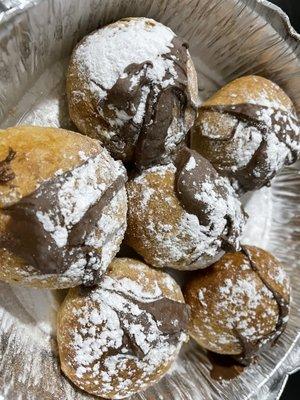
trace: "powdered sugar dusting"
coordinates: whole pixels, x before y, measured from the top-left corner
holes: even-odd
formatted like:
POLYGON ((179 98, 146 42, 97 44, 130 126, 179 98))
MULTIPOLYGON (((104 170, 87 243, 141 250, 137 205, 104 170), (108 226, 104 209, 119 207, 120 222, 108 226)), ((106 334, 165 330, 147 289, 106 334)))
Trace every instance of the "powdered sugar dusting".
POLYGON ((196 166, 196 162, 194 157, 192 156, 191 156, 185 167, 186 170, 189 171, 195 168, 196 166))
MULTIPOLYGON (((229 215, 237 232, 241 232, 244 222, 244 218, 240 204, 227 178, 220 177, 214 182, 210 181, 209 176, 200 186, 195 197, 205 204, 207 217, 209 221, 208 225, 203 224, 203 221, 199 221, 198 217, 185 211, 181 206, 174 192, 166 193, 165 186, 161 185, 161 192, 159 182, 169 176, 174 179, 176 168, 172 163, 164 166, 158 166, 150 168, 134 179, 128 189, 129 204, 134 214, 143 222, 143 246, 155 248, 150 260, 145 250, 144 259, 153 265, 161 267, 168 266, 181 269, 188 269, 199 268, 202 264, 207 265, 208 259, 212 260, 220 252, 222 241, 220 236, 228 234, 227 219, 229 215), (160 212, 159 208, 162 201, 167 208, 165 211, 169 216, 178 214, 178 207, 180 207, 180 214, 176 220, 169 223, 158 216, 160 212), (222 194, 216 190, 217 185, 223 187, 222 194)), ((187 163, 187 170, 191 172, 196 166, 196 161, 192 156, 187 163)), ((133 240, 131 246, 135 245, 133 240)))
POLYGON ((51 234, 59 248, 67 245, 68 235, 68 230, 79 221, 90 207, 99 199, 106 188, 105 183, 99 183, 96 172, 97 170, 97 166, 102 160, 102 154, 100 154, 94 158, 89 159, 86 163, 76 168, 72 171, 71 175, 66 178, 62 177, 58 194, 59 205, 63 219, 63 225, 57 215, 49 210, 48 215, 37 211, 37 217, 43 224, 45 230, 51 233, 51 234))
POLYGON ((293 153, 300 154, 300 142, 299 135, 300 137, 299 125, 297 122, 297 117, 290 112, 287 113, 282 111, 282 106, 277 107, 275 108, 270 107, 268 108, 262 108, 260 112, 256 113, 260 121, 267 127, 267 131, 264 136, 267 146, 266 150, 267 162, 270 173, 270 175, 282 168, 285 163, 291 163, 293 159, 293 153), (274 124, 273 120, 278 121, 278 124, 274 124))
POLYGON ((237 86, 237 93, 233 86, 228 93, 230 104, 208 106, 208 112, 213 111, 207 115, 204 115, 201 124, 201 134, 211 140, 209 147, 211 152, 215 152, 213 159, 218 169, 230 174, 233 179, 237 178, 243 189, 248 190, 268 184, 278 171, 285 165, 293 164, 300 154, 300 130, 297 116, 290 101, 285 95, 273 82, 267 81, 268 91, 257 77, 251 77, 257 84, 262 86, 260 92, 248 90, 241 91, 241 87, 237 86), (252 174, 252 183, 243 182, 248 179, 252 174))
MULTIPOLYGON (((229 256, 219 265, 217 264, 219 280, 214 288, 213 296, 209 284, 201 286, 198 290, 197 295, 205 329, 197 329, 197 335, 204 340, 208 339, 203 336, 206 328, 214 339, 209 341, 211 350, 218 351, 219 347, 228 344, 232 346, 233 343, 240 344, 238 335, 251 343, 255 343, 256 339, 259 347, 268 342, 276 335, 276 326, 279 316, 279 312, 276 298, 259 274, 252 269, 249 259, 245 258, 239 266, 229 256), (213 325, 216 319, 220 325, 220 329, 214 330, 213 325), (208 301, 210 305, 210 313, 208 314, 205 310, 208 301)), ((260 270, 263 276, 267 275, 266 280, 270 286, 282 293, 288 298, 289 294, 289 283, 285 272, 279 263, 270 256, 261 259, 260 270)), ((261 257, 260 249, 252 247, 251 250, 252 257, 261 257)))
MULTIPOLYGON (((290 109, 285 106, 277 97, 273 91, 272 96, 270 96, 270 94, 266 89, 262 88, 261 89, 259 95, 255 94, 255 98, 253 98, 253 96, 251 92, 246 93, 245 91, 244 94, 246 101, 250 104, 258 104, 263 106, 267 108, 280 109, 286 112, 290 111, 290 109)), ((268 81, 268 85, 273 86, 272 90, 273 89, 276 89, 277 87, 278 86, 271 81, 268 81)), ((252 79, 256 80, 256 76, 252 79)), ((258 85, 261 82, 257 81, 258 85)))
MULTIPOLYGON (((113 160, 106 150, 102 149, 101 153, 94 157, 87 159, 84 153, 80 151, 80 156, 84 163, 71 171, 66 175, 58 175, 57 188, 58 209, 52 209, 45 212, 37 211, 37 218, 42 224, 45 231, 49 232, 58 247, 64 252, 68 251, 71 255, 76 250, 64 248, 67 244, 69 235, 75 225, 79 223, 89 209, 98 201, 117 178, 125 174, 125 170, 121 163, 113 160)), ((91 231, 86 233, 84 245, 101 252, 101 263, 97 257, 89 257, 88 261, 84 251, 81 257, 74 262, 60 278, 63 282, 87 276, 86 268, 88 263, 90 275, 98 271, 105 271, 108 265, 119 249, 126 227, 126 194, 124 186, 114 194, 112 200, 105 206, 91 231)))
MULTIPOLYGON (((122 21, 117 24, 105 27, 86 38, 83 44, 78 47, 76 53, 76 58, 78 65, 84 68, 83 73, 88 75, 96 83, 94 89, 97 93, 100 99, 106 97, 106 91, 112 88, 118 79, 126 76, 125 70, 128 65, 133 64, 141 64, 146 61, 152 62, 153 67, 148 70, 149 78, 155 83, 162 83, 167 72, 174 76, 175 71, 172 60, 163 60, 162 55, 170 52, 172 46, 171 42, 175 35, 170 29, 152 20, 142 18, 126 21, 122 21)), ((132 89, 136 82, 132 81, 132 89)))
POLYGON ((234 171, 247 165, 250 161, 255 152, 259 147, 261 143, 263 138, 260 130, 254 127, 247 126, 244 122, 239 122, 235 131, 233 139, 235 141, 235 145, 232 150, 231 157, 236 160, 234 166, 232 166, 232 170, 234 171))
MULTIPOLYGON (((109 142, 116 153, 123 152, 128 155, 128 137, 122 130, 126 131, 124 125, 131 125, 132 135, 129 145, 135 147, 140 129, 144 123, 148 103, 155 107, 163 90, 173 86, 178 87, 178 66, 183 63, 182 55, 177 55, 173 42, 176 36, 171 29, 151 19, 145 18, 129 18, 104 27, 88 36, 78 45, 73 54, 71 71, 80 77, 80 87, 68 94, 72 102, 80 106, 81 102, 89 102, 92 97, 96 114, 107 123, 97 123, 92 128, 95 134, 106 141, 121 131, 116 144, 109 142)), ((164 152, 161 156, 164 162, 171 159, 169 155, 184 138, 195 118, 195 112, 190 106, 182 107, 174 104, 172 112, 173 118, 166 130, 164 152)), ((186 66, 188 75, 186 91, 187 97, 197 101, 192 94, 197 89, 196 74, 191 73, 186 66)), ((85 116, 76 115, 74 119, 80 119, 80 124, 85 127, 87 122, 85 116)), ((190 63, 192 59, 187 51, 187 56, 190 63)))
POLYGON ((146 108, 146 104, 147 98, 150 92, 150 88, 145 86, 145 87, 142 88, 142 93, 140 102, 137 108, 135 116, 133 118, 133 122, 137 124, 141 124, 143 120, 145 113, 146 108))
MULTIPOLYGON (((157 373, 174 359, 186 337, 185 332, 180 335, 176 344, 171 344, 167 334, 160 329, 160 323, 143 307, 143 303, 160 299, 164 295, 156 282, 149 291, 145 290, 145 286, 138 281, 127 278, 114 278, 108 275, 102 281, 100 286, 92 290, 89 294, 85 306, 74 310, 79 325, 72 333, 75 356, 76 374, 79 382, 92 379, 101 381, 101 395, 114 393, 114 397, 121 398, 143 389, 156 379, 152 374, 157 373), (126 338, 128 334, 143 353, 139 356, 133 353, 126 338), (121 377, 126 369, 125 378, 121 377), (136 373, 140 377, 136 382, 136 373)), ((145 274, 141 265, 141 280, 145 274)))
POLYGON ((236 225, 237 230, 241 231, 244 220, 243 214, 241 213, 240 204, 229 182, 226 178, 220 177, 212 181, 206 180, 201 186, 201 190, 195 196, 195 198, 203 202, 206 206, 206 211, 210 221, 210 234, 216 237, 220 236, 226 229, 228 215, 232 220, 234 225, 236 225), (222 187, 225 191, 225 193, 219 194, 215 187, 222 187))

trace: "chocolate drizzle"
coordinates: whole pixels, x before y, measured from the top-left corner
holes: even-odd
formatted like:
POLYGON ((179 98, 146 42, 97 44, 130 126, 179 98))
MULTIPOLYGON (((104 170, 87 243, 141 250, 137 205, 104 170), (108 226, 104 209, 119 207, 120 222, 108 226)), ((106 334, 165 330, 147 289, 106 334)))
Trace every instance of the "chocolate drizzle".
MULTIPOLYGON (((210 216, 210 210, 205 198, 199 198, 198 194, 205 191, 204 186, 207 182, 211 185, 218 198, 222 198, 227 202, 229 194, 224 182, 217 172, 213 167, 210 162, 196 152, 185 147, 179 151, 175 164, 176 168, 175 181, 175 193, 183 208, 188 212, 197 216, 201 225, 208 226, 212 223, 210 216), (187 167, 192 157, 195 164, 191 169, 187 167)), ((225 250, 238 250, 238 238, 240 234, 240 229, 235 220, 236 216, 229 213, 223 217, 227 220, 227 223, 224 232, 220 237, 222 241, 222 248, 225 250)))
POLYGON ((4 160, 0 161, 0 184, 5 184, 14 179, 15 178, 15 174, 13 170, 11 169, 10 162, 15 158, 16 154, 16 152, 11 148, 9 148, 9 151, 7 156, 4 160))
POLYGON ((266 287, 272 294, 277 304, 278 308, 278 319, 274 331, 269 334, 261 340, 251 341, 247 339, 240 333, 238 329, 234 329, 236 335, 239 341, 242 348, 242 353, 239 355, 234 357, 237 361, 244 365, 249 365, 251 362, 254 356, 258 354, 262 349, 271 344, 275 342, 285 329, 287 322, 287 317, 289 313, 289 301, 282 296, 273 286, 272 284, 265 279, 261 273, 257 264, 253 259, 249 250, 246 246, 242 246, 242 252, 247 258, 252 269, 258 276, 262 282, 266 287))
MULTIPOLYGON (((176 345, 180 338, 181 333, 187 331, 188 322, 190 317, 190 310, 188 305, 163 297, 149 301, 140 301, 134 297, 119 291, 105 288, 104 290, 120 296, 129 304, 137 306, 142 312, 137 314, 127 311, 125 306, 122 312, 115 310, 118 314, 121 327, 123 331, 123 344, 129 351, 133 355, 141 359, 147 354, 144 349, 140 347, 136 340, 134 333, 130 328, 132 325, 141 326, 146 333, 150 328, 149 315, 153 318, 157 324, 159 330, 166 338, 169 345, 176 345)), ((161 338, 158 336, 151 341, 151 347, 157 346, 161 338)), ((114 309, 113 304, 107 304, 114 309)))
POLYGON ((234 360, 234 358, 230 356, 214 353, 210 351, 207 351, 207 357, 213 367, 210 371, 210 377, 214 380, 231 380, 238 376, 243 372, 244 368, 238 361, 234 360))
MULTIPOLYGON (((110 185, 96 202, 92 204, 80 221, 74 225, 66 227, 67 231, 67 243, 63 245, 58 245, 50 231, 46 231, 38 215, 46 215, 52 223, 61 226, 65 226, 64 216, 61 209, 59 201, 59 193, 62 186, 71 175, 72 177, 73 171, 68 171, 50 180, 43 182, 38 189, 29 195, 24 197, 16 203, 3 209, 3 213, 11 217, 8 223, 5 235, 0 238, 0 245, 10 250, 15 254, 23 258, 30 265, 37 269, 44 274, 61 274, 68 270, 75 262, 85 262, 85 268, 93 269, 93 266, 101 262, 101 251, 85 245, 85 239, 93 230, 96 226, 101 216, 103 209, 120 189, 125 181, 125 176, 121 175, 110 185)), ((91 160, 89 159, 80 166, 83 166, 91 160)))
MULTIPOLYGON (((299 127, 299 123, 295 113, 272 107, 249 103, 243 103, 232 105, 210 105, 201 107, 201 111, 215 112, 229 114, 237 118, 237 122, 232 131, 230 138, 214 138, 214 141, 226 141, 231 140, 234 136, 240 121, 244 122, 247 127, 252 126, 256 127, 262 133, 262 141, 247 165, 232 173, 232 177, 237 178, 243 190, 251 190, 253 185, 254 180, 259 186, 257 188, 269 184, 270 180, 273 178, 277 171, 272 171, 266 163, 268 147, 267 139, 270 131, 274 132, 279 141, 285 144, 290 151, 290 156, 285 160, 285 164, 293 164, 297 159, 299 152, 296 145, 293 146, 292 142, 299 143, 300 141, 298 130, 294 127, 299 127), (261 171, 260 176, 254 174, 254 170, 258 167, 261 171), (267 116, 264 118, 264 113, 267 116)), ((231 173, 226 171, 227 175, 231 173)))
POLYGON ((186 331, 190 315, 189 306, 184 303, 181 303, 164 297, 153 302, 149 302, 143 303, 143 307, 146 311, 152 315, 155 320, 159 323, 159 327, 162 332, 166 334, 174 335, 177 339, 178 333, 186 331))
POLYGON ((117 133, 108 141, 107 146, 122 159, 126 153, 127 159, 131 159, 139 170, 160 162, 165 153, 166 138, 168 134, 168 130, 173 120, 174 110, 179 109, 179 115, 176 116, 180 125, 178 132, 187 130, 185 123, 185 113, 188 108, 194 109, 195 115, 197 108, 191 98, 188 86, 187 65, 188 57, 187 44, 177 37, 173 37, 169 53, 161 55, 162 59, 169 60, 173 63, 176 74, 166 73, 163 82, 159 83, 154 82, 149 76, 153 65, 149 60, 139 64, 130 64, 124 71, 125 77, 119 78, 115 84, 108 92, 106 98, 100 101, 100 108, 109 110, 115 108, 125 112, 128 116, 128 120, 121 126, 117 128, 117 133), (134 120, 141 101, 145 102, 144 116, 140 120, 134 120), (134 76, 137 82, 132 88, 132 80, 134 76), (120 147, 120 143, 126 147, 120 147))
POLYGON ((84 240, 86 233, 90 231, 92 226, 94 226, 98 221, 103 210, 110 202, 117 192, 121 189, 125 182, 125 178, 124 175, 119 175, 115 180, 105 191, 97 202, 89 208, 81 220, 76 224, 72 228, 69 235, 69 244, 72 246, 84 245, 84 240))

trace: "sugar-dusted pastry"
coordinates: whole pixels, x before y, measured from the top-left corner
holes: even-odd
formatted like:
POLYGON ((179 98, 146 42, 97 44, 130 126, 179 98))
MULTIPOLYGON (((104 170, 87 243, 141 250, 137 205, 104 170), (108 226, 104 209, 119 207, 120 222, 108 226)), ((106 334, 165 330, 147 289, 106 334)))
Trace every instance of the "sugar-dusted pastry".
POLYGON ((0 130, 0 280, 38 287, 60 288, 75 286, 79 284, 92 284, 99 279, 119 249, 126 227, 127 198, 125 189, 126 171, 119 161, 114 161, 105 149, 100 146, 99 142, 82 135, 61 129, 26 126, 0 130))
POLYGON ((184 139, 187 132, 194 123, 198 101, 197 75, 185 42, 175 35, 171 29, 151 19, 145 18, 126 18, 102 28, 85 37, 74 50, 71 58, 67 80, 67 90, 70 115, 80 132, 101 140, 115 158, 134 163, 136 167, 141 168, 166 161, 184 139))
POLYGON ((192 147, 210 161, 219 172, 236 182, 238 189, 243 192, 256 189, 269 184, 271 180, 282 167, 296 161, 300 151, 300 139, 299 122, 291 100, 279 86, 267 79, 257 76, 245 76, 229 83, 221 89, 201 106, 192 134, 192 147))
POLYGON ((175 163, 162 166, 153 167, 144 171, 138 176, 130 181, 127 186, 128 198, 128 228, 125 236, 127 244, 143 257, 148 264, 157 267, 170 267, 183 270, 190 270, 205 267, 221 256, 222 250, 239 249, 239 239, 245 220, 241 205, 227 179, 220 176, 209 162, 194 151, 184 148, 179 153, 175 163))
POLYGON ((140 262, 126 257, 114 260, 98 286, 91 288, 76 288, 70 290, 58 314, 57 335, 61 367, 66 376, 80 388, 94 395, 112 399, 120 399, 144 390, 159 380, 170 368, 182 345, 187 339, 186 331, 189 317, 189 310, 185 303, 179 286, 169 275, 151 268, 140 262))
POLYGON ((233 355, 242 363, 246 364, 250 362, 252 357, 274 342, 281 335, 285 328, 288 320, 290 297, 290 286, 288 278, 280 263, 269 253, 256 247, 248 246, 242 246, 242 251, 234 253, 227 253, 218 261, 210 267, 194 275, 184 289, 185 301, 191 306, 191 316, 189 328, 190 335, 203 347, 217 353, 233 355))

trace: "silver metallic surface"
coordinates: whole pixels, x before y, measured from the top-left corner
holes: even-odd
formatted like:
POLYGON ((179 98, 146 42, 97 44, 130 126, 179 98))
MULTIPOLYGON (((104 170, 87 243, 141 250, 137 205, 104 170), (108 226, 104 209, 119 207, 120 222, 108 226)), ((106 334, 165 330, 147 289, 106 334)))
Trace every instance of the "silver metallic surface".
MULTIPOLYGON (((169 25, 174 31, 188 40, 199 76, 199 87, 202 98, 206 98, 219 87, 233 78, 250 73, 260 74, 273 80, 283 87, 293 100, 300 115, 300 38, 291 27, 285 14, 266 1, 245 0, 35 0, 2 0, 0 8, 0 128, 22 123, 71 127, 65 102, 64 78, 70 52, 80 38, 97 27, 125 16, 149 16, 169 25)), ((146 392, 132 398, 143 400, 213 400, 217 399, 240 400, 275 400, 279 397, 287 375, 300 367, 300 276, 300 179, 299 168, 292 167, 284 170, 272 185, 272 189, 257 197, 258 207, 266 206, 265 221, 257 216, 256 232, 254 222, 252 236, 257 238, 259 244, 272 252, 283 262, 291 277, 293 292, 291 316, 288 326, 277 345, 262 355, 257 363, 247 368, 243 374, 231 381, 221 383, 210 379, 210 364, 204 352, 193 342, 184 348, 173 370, 157 385, 146 392)), ((42 324, 43 320, 34 321, 29 309, 20 299, 17 290, 0 282, 0 394, 7 400, 23 399, 28 400, 78 400, 93 398, 76 390, 60 373, 54 336, 50 332, 36 329, 37 323, 42 324)), ((34 290, 29 293, 33 300, 39 296, 34 290)))

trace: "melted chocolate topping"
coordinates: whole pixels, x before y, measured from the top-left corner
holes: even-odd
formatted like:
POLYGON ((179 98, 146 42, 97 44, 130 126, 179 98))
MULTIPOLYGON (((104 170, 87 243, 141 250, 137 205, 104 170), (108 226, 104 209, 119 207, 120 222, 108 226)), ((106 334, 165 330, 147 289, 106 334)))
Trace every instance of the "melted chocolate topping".
POLYGON ((237 361, 244 365, 249 365, 251 362, 254 356, 258 354, 262 349, 271 344, 275 342, 285 329, 287 322, 286 318, 289 313, 289 301, 286 299, 273 287, 272 282, 268 282, 263 276, 260 271, 257 263, 253 259, 249 250, 244 246, 242 246, 242 253, 246 256, 253 271, 258 275, 262 282, 272 294, 277 304, 278 308, 278 320, 275 327, 274 331, 264 337, 263 340, 251 341, 247 339, 236 329, 235 330, 236 335, 239 341, 242 348, 242 353, 239 355, 234 357, 237 361))
MULTIPOLYGON (((163 86, 159 83, 153 83, 147 75, 147 71, 153 68, 153 64, 149 60, 139 64, 130 64, 125 70, 126 77, 118 79, 114 86, 109 90, 106 98, 100 103, 101 107, 110 109, 111 105, 120 110, 124 110, 129 117, 128 121, 123 126, 119 128, 117 134, 113 136, 107 144, 115 152, 119 152, 121 159, 123 153, 133 152, 130 157, 138 169, 143 169, 160 162, 165 152, 165 144, 168 131, 173 119, 173 111, 176 105, 179 109, 181 114, 177 118, 181 122, 183 132, 185 128, 184 124, 186 108, 193 108, 196 116, 197 105, 192 102, 188 89, 187 64, 188 59, 187 44, 177 37, 174 37, 170 51, 161 57, 172 61, 177 75, 176 78, 168 72, 164 78, 164 82, 170 81, 163 86), (134 117, 142 98, 143 94, 146 96, 145 103, 145 113, 142 121, 134 122, 134 117), (132 77, 136 77, 138 83, 132 88, 132 77), (118 144, 125 143, 125 149, 118 144)), ((95 107, 100 108, 96 104, 95 107)))
MULTIPOLYGON (((224 182, 220 181, 220 176, 208 160, 207 160, 195 151, 189 149, 185 147, 179 151, 175 164, 176 168, 175 181, 175 193, 183 208, 188 212, 197 216, 201 225, 208 226, 211 222, 209 218, 210 214, 209 205, 203 200, 196 195, 204 191, 203 185, 207 182, 211 183, 214 190, 220 198, 227 199, 228 195, 224 182), (188 164, 192 156, 195 162, 194 168, 188 168, 188 164)), ((227 232, 221 235, 222 243, 222 249, 227 250, 238 250, 238 245, 239 229, 236 229, 236 224, 232 215, 226 215, 227 222, 225 230, 227 232)))
MULTIPOLYGON (((137 325, 141 325, 146 332, 150 328, 150 324, 148 318, 149 313, 154 319, 158 325, 160 332, 167 336, 167 340, 169 344, 176 345, 182 332, 186 332, 190 316, 190 309, 187 304, 178 302, 165 297, 147 302, 143 302, 122 292, 114 291, 130 303, 136 305, 140 310, 145 311, 137 315, 133 315, 132 313, 123 311, 118 313, 120 324, 124 332, 123 341, 123 345, 130 349, 131 354, 139 358, 143 358, 146 354, 136 341, 134 334, 131 332, 130 327, 132 324, 137 325)), ((153 346, 157 346, 157 340, 161 340, 158 336, 156 341, 156 338, 151 342, 153 346)))
POLYGON ((0 184, 5 184, 15 178, 15 174, 11 168, 10 166, 10 162, 15 158, 16 154, 16 152, 11 148, 9 148, 9 151, 7 156, 4 160, 0 161, 0 184))
MULTIPOLYGON (((67 227, 68 231, 68 235, 67 244, 60 246, 57 244, 50 232, 46 231, 38 216, 42 214, 48 215, 62 226, 64 226, 64 217, 59 202, 59 192, 62 185, 72 174, 72 171, 68 171, 50 180, 43 182, 38 189, 29 195, 24 197, 16 203, 2 210, 5 214, 11 217, 8 223, 6 232, 4 236, 0 238, 0 245, 10 250, 14 253, 23 258, 30 265, 37 269, 44 274, 61 274, 70 268, 70 266, 78 261, 85 261, 85 268, 93 269, 93 266, 101 262, 101 251, 97 251, 93 248, 85 245, 85 239, 96 226, 104 207, 109 204, 110 201, 123 185, 125 181, 125 177, 120 175, 106 190, 98 201, 91 206, 79 222, 71 227, 67 227)), ((90 160, 87 160, 83 165, 90 160)))
POLYGON ((190 310, 187 304, 178 302, 165 297, 158 300, 151 302, 143 303, 143 308, 154 317, 154 318, 159 324, 160 329, 163 333, 177 336, 178 333, 186 331, 188 323, 190 316, 190 310))
POLYGON ((210 377, 214 380, 231 380, 238 376, 243 372, 244 368, 238 361, 234 360, 231 356, 223 355, 215 353, 208 351, 207 354, 208 359, 212 365, 212 369, 210 371, 210 377))
POLYGON ((300 125, 295 113, 257 104, 247 103, 233 105, 218 105, 202 106, 200 110, 229 114, 234 116, 238 121, 233 130, 229 139, 215 138, 216 141, 225 141, 229 140, 234 136, 240 120, 250 126, 255 126, 262 134, 262 140, 258 148, 253 155, 250 161, 246 166, 231 174, 235 178, 239 180, 242 189, 248 190, 252 188, 254 178, 256 182, 260 182, 260 186, 268 185, 270 181, 275 175, 276 171, 269 171, 266 164, 267 154, 267 135, 271 129, 276 135, 279 141, 285 144, 290 149, 291 159, 286 159, 285 163, 291 164, 295 162, 299 154, 297 150, 291 145, 291 141, 300 142, 299 133, 292 127, 300 125), (264 173, 259 177, 253 174, 257 165, 264 173), (267 112, 267 119, 264 119, 264 112, 267 112))

